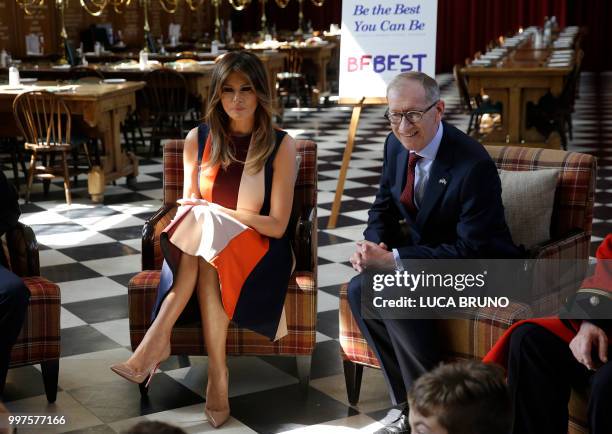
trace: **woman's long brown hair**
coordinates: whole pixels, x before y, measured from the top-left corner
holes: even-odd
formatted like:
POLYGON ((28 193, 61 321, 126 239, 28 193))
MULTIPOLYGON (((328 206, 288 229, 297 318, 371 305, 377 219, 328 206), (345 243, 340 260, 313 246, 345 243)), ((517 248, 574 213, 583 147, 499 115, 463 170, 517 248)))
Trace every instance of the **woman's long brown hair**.
POLYGON ((252 174, 261 170, 274 149, 275 143, 275 136, 273 126, 273 115, 274 111, 268 77, 262 62, 255 54, 245 51, 234 51, 226 54, 220 59, 213 71, 206 112, 204 117, 209 127, 212 138, 212 143, 210 156, 207 166, 212 167, 219 165, 226 169, 232 161, 237 161, 229 144, 230 136, 230 118, 222 107, 221 96, 223 85, 231 73, 236 72, 243 74, 250 83, 257 97, 257 105, 249 152, 249 158, 245 164, 245 170, 252 174))

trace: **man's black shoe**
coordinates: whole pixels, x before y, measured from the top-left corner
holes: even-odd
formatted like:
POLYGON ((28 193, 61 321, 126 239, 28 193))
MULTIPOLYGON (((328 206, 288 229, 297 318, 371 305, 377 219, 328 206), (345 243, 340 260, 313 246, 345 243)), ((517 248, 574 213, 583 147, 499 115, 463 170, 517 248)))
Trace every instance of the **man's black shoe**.
POLYGON ((374 434, 410 434, 411 430, 409 424, 408 414, 408 410, 409 409, 405 408, 394 421, 382 428, 376 431, 374 434))

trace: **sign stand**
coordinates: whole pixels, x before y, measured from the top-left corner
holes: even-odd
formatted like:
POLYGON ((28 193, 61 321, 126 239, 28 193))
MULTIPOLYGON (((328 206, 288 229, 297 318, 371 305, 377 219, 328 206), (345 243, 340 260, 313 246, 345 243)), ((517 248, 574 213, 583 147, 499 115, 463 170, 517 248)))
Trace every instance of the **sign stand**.
POLYGON ((398 73, 410 71, 421 71, 431 76, 435 76, 435 63, 437 12, 438 0, 429 0, 413 5, 407 5, 395 0, 380 0, 375 3, 361 0, 343 0, 342 5, 342 16, 340 58, 339 104, 353 106, 347 142, 344 153, 333 204, 327 228, 332 229, 336 227, 348 169, 353 151, 355 138, 362 109, 367 105, 387 105, 386 94, 387 86, 398 73))
POLYGON ((338 101, 340 105, 353 105, 352 115, 349 128, 347 144, 344 151, 342 165, 340 171, 336 190, 330 217, 328 222, 327 229, 332 229, 336 227, 337 221, 339 215, 341 203, 341 198, 343 194, 347 173, 353 151, 354 143, 361 112, 364 106, 369 105, 383 105, 387 104, 386 97, 363 97, 359 99, 349 98, 342 98, 338 101))

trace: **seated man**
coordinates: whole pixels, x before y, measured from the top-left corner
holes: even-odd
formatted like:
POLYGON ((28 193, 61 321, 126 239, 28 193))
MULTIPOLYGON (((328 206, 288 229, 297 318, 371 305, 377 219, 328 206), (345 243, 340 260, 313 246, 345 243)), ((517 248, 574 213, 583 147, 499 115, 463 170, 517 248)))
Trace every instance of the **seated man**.
MULTIPOLYGON (((0 401, 2 398, 12 347, 21 329, 27 308, 30 294, 28 289, 20 278, 6 268, 9 264, 0 242, 0 331, 0 377, 0 401)), ((3 200, 3 204, 0 210, 0 237, 17 223, 20 213, 17 194, 15 190, 5 177, 4 173, 0 170, 0 196, 3 200)))
POLYGON ((598 261, 594 275, 584 280, 573 301, 569 303, 567 316, 571 317, 579 309, 581 318, 591 318, 587 320, 572 320, 556 318, 542 318, 520 321, 509 328, 485 357, 484 362, 495 362, 507 368, 509 385, 514 402, 515 411, 514 434, 566 434, 568 429, 568 403, 572 386, 583 387, 590 386, 588 409, 588 423, 591 434, 612 434, 612 417, 610 413, 612 402, 612 364, 609 353, 612 336, 612 320, 610 316, 612 285, 612 234, 608 234, 597 250, 596 255, 598 261))
POLYGON ((512 408, 509 391, 506 386, 502 368, 474 361, 442 365, 418 379, 408 393, 409 413, 409 422, 413 434, 510 434, 512 429, 512 408))
MULTIPOLYGON (((364 241, 358 242, 356 251, 350 258, 353 267, 361 273, 365 268, 402 269, 401 259, 438 258, 501 258, 520 257, 523 252, 514 245, 505 221, 501 195, 501 184, 495 164, 481 144, 442 120, 444 106, 436 80, 420 72, 407 72, 395 77, 387 88, 388 109, 386 115, 392 130, 385 141, 383 169, 379 189, 370 211, 364 241)), ((365 320, 361 310, 362 273, 351 280, 348 290, 349 304, 359 327, 381 364, 393 403, 405 403, 406 392, 418 377, 435 366, 440 360, 432 320, 374 318, 365 320)), ((405 409, 398 420, 380 432, 409 432, 405 409)))

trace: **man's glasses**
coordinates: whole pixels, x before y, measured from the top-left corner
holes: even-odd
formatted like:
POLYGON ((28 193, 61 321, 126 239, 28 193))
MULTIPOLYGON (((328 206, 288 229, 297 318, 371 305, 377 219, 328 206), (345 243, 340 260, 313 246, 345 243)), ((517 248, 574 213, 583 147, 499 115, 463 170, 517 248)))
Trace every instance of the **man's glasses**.
POLYGON ((399 125, 404 117, 410 124, 415 124, 421 121, 425 113, 435 106, 439 101, 439 99, 422 111, 417 111, 395 112, 391 112, 387 109, 384 116, 392 125, 399 125))

